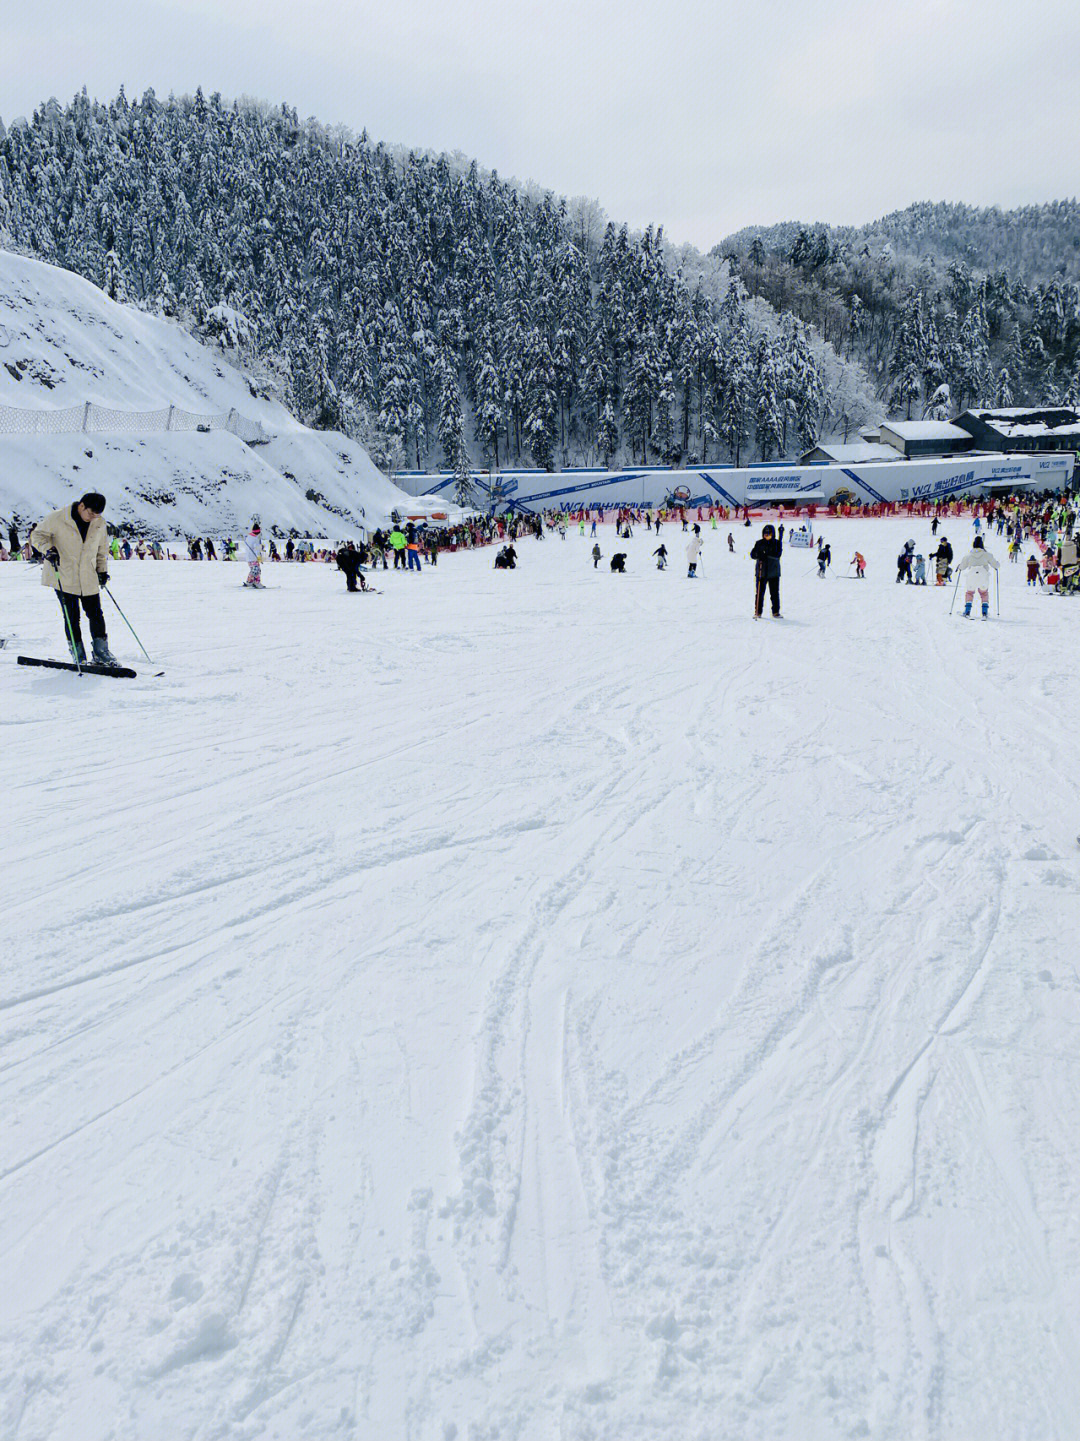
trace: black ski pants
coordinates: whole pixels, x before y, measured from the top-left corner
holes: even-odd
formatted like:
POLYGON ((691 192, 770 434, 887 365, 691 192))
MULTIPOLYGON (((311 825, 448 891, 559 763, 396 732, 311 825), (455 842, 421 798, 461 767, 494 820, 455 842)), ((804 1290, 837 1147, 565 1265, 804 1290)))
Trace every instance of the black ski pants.
POLYGON ((765 596, 767 588, 770 598, 772 613, 775 617, 780 614, 780 577, 767 578, 762 576, 757 578, 755 594, 755 615, 760 617, 762 615, 765 596))
POLYGON ((67 626, 76 642, 81 643, 80 613, 79 609, 80 603, 87 616, 91 637, 95 639, 107 639, 107 632, 99 594, 82 596, 58 591, 57 594, 61 607, 67 618, 67 626))

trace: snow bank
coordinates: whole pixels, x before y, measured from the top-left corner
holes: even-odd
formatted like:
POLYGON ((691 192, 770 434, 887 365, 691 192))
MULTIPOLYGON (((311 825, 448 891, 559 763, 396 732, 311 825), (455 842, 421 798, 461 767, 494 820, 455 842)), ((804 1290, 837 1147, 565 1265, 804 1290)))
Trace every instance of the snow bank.
POLYGON ((60 268, 0 251, 0 433, 0 515, 27 523, 68 497, 94 485, 109 497, 108 519, 125 520, 148 536, 227 533, 247 524, 256 512, 266 526, 318 535, 345 536, 386 523, 394 509, 404 510, 409 499, 377 470, 361 446, 341 435, 309 431, 216 351, 193 338, 178 323, 117 304, 90 283, 60 268), (271 436, 269 444, 249 448, 223 429, 182 433, 164 430, 169 407, 197 416, 239 417, 241 432, 271 436), (86 402, 112 411, 108 433, 17 434, 50 422, 70 430, 86 402))

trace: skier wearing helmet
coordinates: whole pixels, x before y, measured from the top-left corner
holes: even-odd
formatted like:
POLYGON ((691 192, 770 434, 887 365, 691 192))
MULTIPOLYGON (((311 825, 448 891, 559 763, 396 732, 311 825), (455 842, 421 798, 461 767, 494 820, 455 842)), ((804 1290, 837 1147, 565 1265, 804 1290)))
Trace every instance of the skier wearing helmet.
POLYGON ((772 524, 767 524, 763 527, 762 536, 751 549, 750 556, 755 562, 755 598, 754 619, 761 619, 766 589, 769 591, 773 618, 782 618, 780 608, 780 559, 782 552, 782 534, 778 538, 772 524))

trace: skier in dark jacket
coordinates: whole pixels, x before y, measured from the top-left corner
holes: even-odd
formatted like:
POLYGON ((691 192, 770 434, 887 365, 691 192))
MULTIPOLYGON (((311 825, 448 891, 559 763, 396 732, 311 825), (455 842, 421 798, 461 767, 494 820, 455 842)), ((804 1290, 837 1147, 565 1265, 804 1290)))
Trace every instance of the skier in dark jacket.
POLYGON ((773 618, 782 618, 780 608, 780 558, 782 554, 782 537, 777 537, 774 527, 770 524, 763 526, 762 536, 751 549, 750 556, 755 562, 755 600, 754 619, 761 619, 766 589, 769 591, 773 618))
POLYGON ((931 553, 931 557, 936 563, 936 584, 943 585, 951 578, 951 565, 954 553, 952 548, 944 534, 940 540, 937 550, 931 553))
MULTIPOLYGON (((358 590, 357 581, 361 564, 361 554, 355 547, 354 543, 350 540, 337 552, 336 559, 337 566, 345 576, 348 592, 354 592, 358 590)), ((361 576, 360 589, 365 589, 361 576)))

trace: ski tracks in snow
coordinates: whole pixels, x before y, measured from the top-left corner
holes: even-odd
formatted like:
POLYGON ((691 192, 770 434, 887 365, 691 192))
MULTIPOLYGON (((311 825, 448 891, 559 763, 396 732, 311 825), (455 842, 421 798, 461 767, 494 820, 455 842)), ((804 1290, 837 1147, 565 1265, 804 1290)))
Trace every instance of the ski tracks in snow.
MULTIPOLYGON (((376 1437, 394 1441, 652 1441, 658 1436, 956 1441, 978 1433, 1068 1441, 1080 1413, 1075 1116, 1080 977, 1064 939, 1080 930, 1080 868, 1046 799, 1047 777, 1072 774, 1076 699, 1057 681, 1058 609, 1005 590, 1030 627, 1020 632, 948 620, 940 593, 818 583, 808 554, 786 560, 784 625, 749 620, 745 561, 709 551, 702 585, 645 570, 647 542, 630 542, 631 585, 596 571, 570 541, 523 547, 522 571, 495 577, 480 554, 389 588, 379 616, 348 609, 319 567, 282 569, 281 589, 259 600, 213 597, 214 567, 131 568, 147 609, 178 616, 167 681, 128 692, 20 679, 3 759, 10 813, 36 816, 10 865, 0 1029, 6 1128, 0 1160, 1 1252, 11 1283, 0 1300, 0 1430, 55 1441, 376 1437)), ((877 565, 908 522, 857 532, 877 565)))

